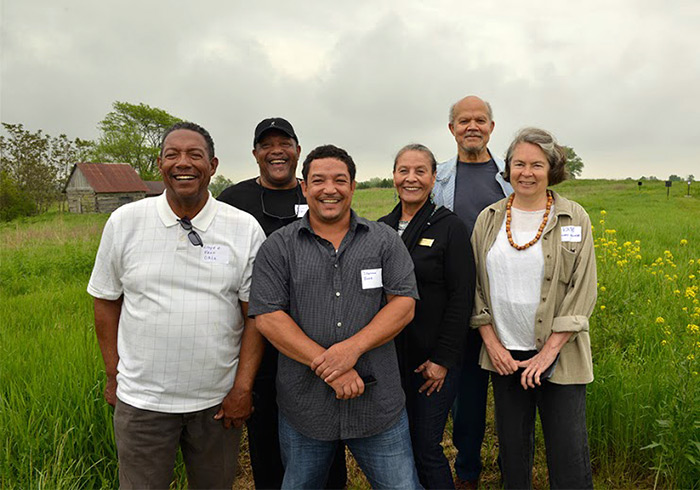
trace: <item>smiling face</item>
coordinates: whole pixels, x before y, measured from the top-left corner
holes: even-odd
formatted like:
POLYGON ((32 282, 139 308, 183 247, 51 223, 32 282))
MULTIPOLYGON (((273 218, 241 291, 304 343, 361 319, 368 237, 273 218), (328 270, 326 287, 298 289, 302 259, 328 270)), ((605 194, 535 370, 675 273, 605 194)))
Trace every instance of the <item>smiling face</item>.
POLYGON ((178 129, 168 134, 163 144, 162 154, 158 158, 158 167, 161 173, 166 189, 166 194, 169 202, 180 209, 194 209, 198 211, 203 207, 208 197, 208 187, 211 177, 215 172, 218 165, 218 158, 210 158, 204 137, 196 131, 185 129, 178 129))
POLYGON ((265 187, 275 189, 285 189, 292 188, 297 185, 296 174, 296 169, 301 148, 296 141, 280 130, 267 130, 260 138, 252 150, 260 169, 260 182, 265 187))
POLYGON ((486 162, 491 158, 486 148, 495 125, 489 114, 488 108, 483 100, 473 96, 469 96, 463 99, 456 104, 453 111, 453 120, 449 123, 449 128, 457 143, 459 160, 466 162, 486 162))
POLYGON ((435 182, 435 174, 432 170, 432 163, 428 155, 420 151, 410 150, 405 152, 397 159, 395 168, 393 174, 394 184, 401 202, 410 205, 421 206, 426 202, 429 197, 435 182))
POLYGON ((548 184, 548 177, 550 165, 544 152, 536 145, 526 142, 518 143, 514 149, 510 163, 510 182, 513 187, 516 198, 522 198, 531 201, 546 199, 546 191, 548 184))
POLYGON ((308 203, 310 219, 326 224, 333 224, 349 217, 352 200, 355 188, 355 181, 351 179, 347 165, 341 160, 334 158, 321 158, 312 161, 309 166, 308 176, 302 183, 302 189, 308 203))

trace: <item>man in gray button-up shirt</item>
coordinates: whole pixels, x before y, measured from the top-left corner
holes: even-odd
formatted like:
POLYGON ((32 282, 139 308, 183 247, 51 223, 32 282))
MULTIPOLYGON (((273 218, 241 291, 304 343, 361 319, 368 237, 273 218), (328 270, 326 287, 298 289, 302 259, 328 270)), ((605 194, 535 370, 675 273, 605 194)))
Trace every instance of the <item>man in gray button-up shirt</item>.
POLYGON ((392 340, 412 318, 417 291, 412 262, 399 236, 388 227, 357 217, 350 207, 355 186, 355 164, 345 151, 331 144, 314 149, 304 161, 302 187, 310 209, 303 219, 272 234, 260 249, 255 262, 249 310, 262 334, 280 351, 277 379, 278 401, 280 412, 280 441, 285 472, 282 488, 318 488, 323 485, 337 440, 344 439, 374 488, 419 488, 413 461, 395 350, 392 340))

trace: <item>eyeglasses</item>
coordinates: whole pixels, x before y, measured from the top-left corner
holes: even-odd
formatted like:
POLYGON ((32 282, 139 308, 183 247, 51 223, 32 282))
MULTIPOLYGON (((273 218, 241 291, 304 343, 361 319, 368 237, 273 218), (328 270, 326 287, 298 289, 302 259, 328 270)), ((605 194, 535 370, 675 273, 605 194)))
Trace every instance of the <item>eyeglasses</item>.
POLYGON ((298 209, 301 204, 301 198, 300 185, 297 185, 295 194, 296 198, 296 204, 293 209, 294 210, 293 214, 288 215, 284 216, 280 216, 267 211, 265 205, 265 195, 268 191, 263 187, 261 194, 260 193, 262 210, 263 214, 269 217, 282 220, 296 219, 298 216, 298 209))
POLYGON ((188 237, 193 246, 198 246, 203 247, 203 243, 201 238, 199 234, 193 229, 193 226, 189 218, 186 216, 182 218, 177 220, 180 224, 184 230, 188 231, 188 237))

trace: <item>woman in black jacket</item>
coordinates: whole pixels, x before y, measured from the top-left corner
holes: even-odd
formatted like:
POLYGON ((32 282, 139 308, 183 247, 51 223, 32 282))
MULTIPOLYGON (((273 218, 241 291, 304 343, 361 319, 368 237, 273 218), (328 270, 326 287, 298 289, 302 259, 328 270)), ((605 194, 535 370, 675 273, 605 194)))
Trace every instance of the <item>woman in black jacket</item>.
POLYGON ((415 461, 421 483, 426 488, 454 488, 451 469, 442 449, 441 442, 449 411, 453 403, 458 385, 460 359, 463 349, 473 303, 475 277, 473 256, 467 229, 457 215, 443 207, 437 207, 429 200, 436 176, 436 160, 431 151, 423 145, 413 144, 400 149, 395 159, 393 173, 394 184, 400 200, 392 212, 379 219, 399 232, 413 259, 420 298, 416 304, 414 320, 399 334, 395 341, 405 394, 415 461))

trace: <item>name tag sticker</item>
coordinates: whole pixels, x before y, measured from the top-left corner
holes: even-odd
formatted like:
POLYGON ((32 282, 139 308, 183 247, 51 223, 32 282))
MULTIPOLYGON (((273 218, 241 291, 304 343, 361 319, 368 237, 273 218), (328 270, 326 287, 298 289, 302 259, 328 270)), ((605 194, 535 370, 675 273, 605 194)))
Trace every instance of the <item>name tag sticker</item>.
POLYGON ((308 204, 295 204, 295 212, 297 217, 300 218, 304 216, 308 210, 308 204))
POLYGON ((362 285, 362 289, 371 289, 378 288, 383 286, 382 277, 382 271, 381 267, 376 269, 367 269, 361 271, 362 285))
POLYGON ((582 238, 582 231, 581 226, 561 226, 561 242, 581 242, 582 238))
POLYGON ((431 247, 432 247, 433 243, 434 243, 434 239, 423 238, 419 241, 418 245, 422 246, 431 247))
POLYGON ((224 245, 204 245, 202 252, 202 262, 228 264, 229 262, 230 251, 228 246, 224 245))

